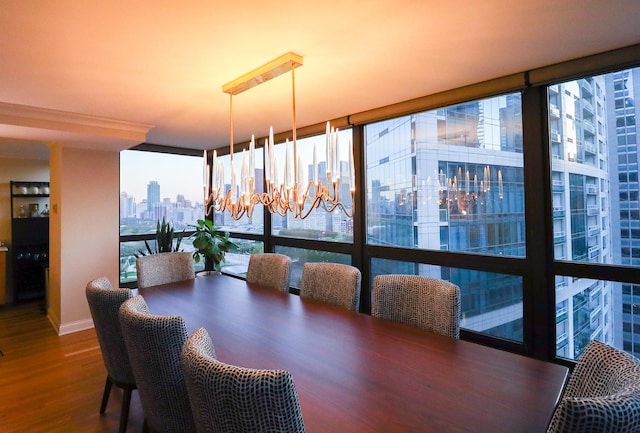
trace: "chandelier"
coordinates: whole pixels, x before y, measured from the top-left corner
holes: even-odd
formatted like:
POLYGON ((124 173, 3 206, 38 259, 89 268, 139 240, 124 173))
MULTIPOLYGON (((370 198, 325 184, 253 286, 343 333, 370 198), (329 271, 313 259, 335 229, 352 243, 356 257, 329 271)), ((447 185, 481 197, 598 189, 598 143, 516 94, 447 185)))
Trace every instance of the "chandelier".
POLYGON ((486 206, 490 197, 492 185, 497 184, 497 196, 500 201, 504 196, 503 178, 501 169, 497 169, 497 182, 492 179, 490 167, 487 165, 483 169, 481 180, 476 173, 471 177, 469 169, 463 174, 462 169, 458 168, 458 173, 451 178, 446 177, 442 169, 437 176, 437 185, 439 192, 439 206, 448 208, 448 214, 452 216, 472 216, 478 212, 477 206, 486 206))
POLYGON ((227 212, 235 221, 245 216, 251 217, 256 205, 262 205, 272 214, 303 219, 310 215, 311 211, 321 206, 329 213, 338 208, 350 219, 353 215, 355 184, 355 174, 352 141, 348 142, 348 172, 346 181, 341 178, 339 131, 327 122, 325 150, 325 179, 323 180, 318 172, 319 164, 315 143, 313 149, 312 180, 305 174, 302 159, 298 153, 296 131, 295 80, 295 68, 303 64, 302 56, 289 52, 246 74, 224 85, 221 90, 230 95, 230 169, 230 182, 226 183, 224 162, 215 149, 209 166, 207 151, 204 151, 203 181, 205 214, 209 215, 213 212, 227 212), (292 140, 286 139, 284 164, 282 176, 278 169, 278 160, 274 146, 273 127, 264 143, 264 192, 260 193, 255 190, 256 175, 255 168, 255 139, 252 135, 248 150, 242 152, 242 161, 239 180, 233 163, 234 153, 233 96, 265 82, 290 70, 292 79, 292 140), (348 183, 352 207, 345 206, 340 197, 340 187, 344 182, 348 183))

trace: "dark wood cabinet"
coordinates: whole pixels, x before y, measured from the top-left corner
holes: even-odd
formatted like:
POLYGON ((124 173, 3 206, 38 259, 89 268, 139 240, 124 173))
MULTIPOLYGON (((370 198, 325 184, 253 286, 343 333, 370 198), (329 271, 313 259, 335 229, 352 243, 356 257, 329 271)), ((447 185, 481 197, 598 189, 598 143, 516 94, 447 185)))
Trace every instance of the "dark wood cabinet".
POLYGON ((49 220, 48 216, 49 202, 49 182, 10 181, 11 197, 12 231, 11 253, 13 269, 13 299, 15 303, 44 298, 46 286, 46 271, 49 261, 49 220))

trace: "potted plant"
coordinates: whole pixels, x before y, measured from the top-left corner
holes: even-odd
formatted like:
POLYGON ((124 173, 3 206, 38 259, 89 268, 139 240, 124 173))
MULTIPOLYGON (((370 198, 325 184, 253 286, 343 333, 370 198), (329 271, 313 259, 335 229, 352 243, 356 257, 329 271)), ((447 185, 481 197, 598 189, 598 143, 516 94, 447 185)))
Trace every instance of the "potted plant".
POLYGON ((175 252, 180 251, 180 245, 184 235, 184 231, 177 236, 177 241, 175 247, 173 247, 174 229, 170 223, 166 222, 165 217, 163 217, 162 222, 158 219, 157 223, 155 239, 155 250, 152 250, 146 239, 144 243, 147 251, 139 250, 136 257, 167 252, 175 252))
POLYGON ((221 272, 221 264, 227 252, 236 250, 238 246, 230 240, 230 236, 229 232, 222 232, 220 228, 213 225, 212 221, 199 219, 196 225, 189 225, 196 230, 190 237, 194 237, 193 244, 195 250, 192 256, 197 264, 203 257, 205 260, 205 271, 210 271, 221 272), (213 269, 206 269, 209 263, 213 263, 213 269))

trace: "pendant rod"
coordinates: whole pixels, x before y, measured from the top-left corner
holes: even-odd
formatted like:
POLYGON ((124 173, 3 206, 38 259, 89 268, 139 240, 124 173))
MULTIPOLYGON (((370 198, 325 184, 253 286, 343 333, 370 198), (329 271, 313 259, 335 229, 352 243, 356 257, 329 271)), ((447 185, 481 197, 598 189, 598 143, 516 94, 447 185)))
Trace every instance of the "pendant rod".
POLYGON ((230 135, 230 156, 231 162, 233 162, 234 144, 234 137, 233 116, 233 95, 234 94, 230 93, 230 117, 229 121, 230 135))
POLYGON ((297 156, 297 145, 296 122, 296 110, 295 87, 295 64, 292 64, 291 70, 292 82, 292 117, 293 127, 292 134, 294 155, 293 153, 294 177, 294 184, 297 184, 298 177, 297 156))

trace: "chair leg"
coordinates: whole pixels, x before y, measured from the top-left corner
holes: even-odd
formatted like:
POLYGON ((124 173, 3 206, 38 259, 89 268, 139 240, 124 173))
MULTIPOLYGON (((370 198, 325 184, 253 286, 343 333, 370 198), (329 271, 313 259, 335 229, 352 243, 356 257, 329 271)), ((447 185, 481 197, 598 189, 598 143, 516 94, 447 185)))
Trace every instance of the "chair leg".
POLYGON ((119 433, 125 433, 127 428, 128 418, 130 406, 132 392, 133 388, 128 386, 126 386, 123 390, 122 405, 120 418, 120 422, 119 433))
POLYGON ((112 385, 112 383, 109 377, 107 376, 102 400, 100 408, 100 414, 104 414, 108 402, 111 389, 112 385))

